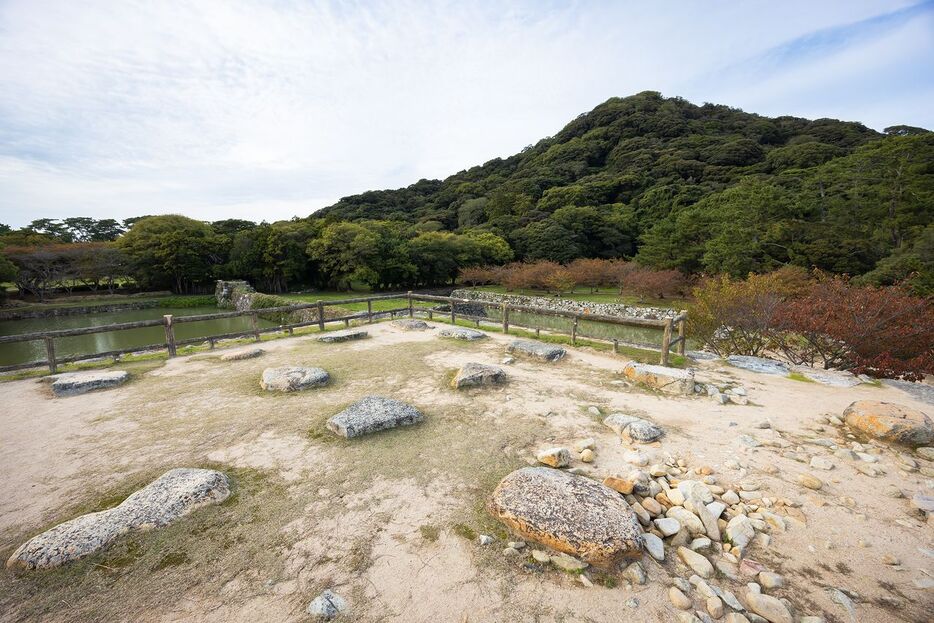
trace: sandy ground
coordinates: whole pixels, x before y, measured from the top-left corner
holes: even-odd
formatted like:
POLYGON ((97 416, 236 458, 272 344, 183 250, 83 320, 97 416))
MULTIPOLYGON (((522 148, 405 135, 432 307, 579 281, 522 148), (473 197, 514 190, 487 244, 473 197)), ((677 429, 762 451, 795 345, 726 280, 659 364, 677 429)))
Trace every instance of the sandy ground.
MULTIPOLYGON (((500 363, 508 337, 490 332, 490 339, 470 344, 438 339, 433 332, 405 332, 385 322, 371 327, 371 339, 328 346, 303 337, 265 343, 263 357, 226 364, 206 355, 177 358, 117 389, 54 400, 45 381, 25 380, 0 384, 0 554, 5 560, 20 543, 47 527, 85 512, 109 507, 168 468, 207 465, 230 473, 237 489, 230 502, 203 510, 166 529, 128 537, 105 552, 56 571, 16 575, 4 569, 0 575, 0 619, 7 621, 303 621, 306 604, 326 587, 347 598, 354 621, 672 621, 676 615, 666 596, 671 577, 691 575, 669 552, 664 565, 644 557, 650 581, 642 587, 593 575, 598 584, 587 589, 572 575, 532 567, 502 554, 508 536, 483 510, 484 501, 500 477, 530 462, 537 448, 594 436, 598 457, 592 465, 574 464, 595 476, 631 471, 622 455, 630 448, 588 411, 589 406, 645 416, 666 428, 662 442, 638 448, 656 463, 675 456, 691 467, 710 466, 724 488, 755 481, 768 496, 800 503, 799 523, 747 555, 786 576, 786 587, 772 593, 789 598, 799 615, 820 615, 830 622, 851 620, 845 609, 830 598, 833 587, 856 594, 856 621, 929 621, 934 603, 934 590, 918 588, 914 581, 934 577, 934 528, 911 513, 908 501, 880 494, 890 484, 909 495, 934 484, 916 471, 903 471, 890 447, 869 445, 886 474, 872 478, 855 470, 856 463, 834 458, 835 470, 816 473, 788 453, 830 455, 815 439, 847 444, 846 431, 818 423, 821 416, 838 415, 855 399, 873 399, 901 403, 930 413, 931 407, 892 386, 844 389, 756 374, 714 363, 698 363, 697 380, 739 383, 749 391, 750 405, 720 405, 705 397, 666 397, 621 383, 622 358, 575 348, 557 365, 521 360, 507 367, 511 382, 503 388, 455 392, 445 386, 453 369, 466 362, 500 363), (389 395, 412 403, 428 415, 425 424, 349 441, 335 439, 322 425, 338 409, 367 394, 389 395), (257 386, 262 369, 276 365, 318 365, 331 371, 334 381, 328 388, 289 395, 266 394, 257 386), (827 483, 819 493, 803 489, 794 481, 801 472, 812 472, 827 483), (740 434, 754 435, 765 444, 751 449, 738 441, 740 434), (494 546, 479 546, 478 532, 497 536, 494 546), (886 553, 899 558, 900 565, 883 564, 886 553), (724 466, 732 458, 741 469, 724 466)), ((743 586, 721 578, 716 583, 741 595, 743 586)))

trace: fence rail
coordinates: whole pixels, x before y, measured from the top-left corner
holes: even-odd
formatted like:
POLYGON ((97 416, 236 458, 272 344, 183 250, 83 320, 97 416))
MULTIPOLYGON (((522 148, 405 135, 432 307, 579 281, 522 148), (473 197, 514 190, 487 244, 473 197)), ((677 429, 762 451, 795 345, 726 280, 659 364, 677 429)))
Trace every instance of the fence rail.
MULTIPOLYGON (((565 318, 572 321, 570 333, 572 345, 577 343, 580 320, 611 325, 662 329, 660 364, 668 366, 671 348, 675 348, 678 354, 684 355, 686 341, 685 326, 687 311, 681 311, 675 318, 649 319, 563 311, 529 306, 409 292, 404 294, 394 294, 305 303, 270 308, 185 316, 164 315, 162 319, 156 319, 72 329, 66 329, 0 336, 0 344, 34 341, 44 341, 47 359, 0 367, 0 372, 47 366, 54 375, 59 365, 111 356, 115 357, 134 352, 165 349, 170 357, 175 357, 179 346, 207 342, 212 350, 218 340, 252 336, 257 343, 265 333, 287 332, 291 335, 294 329, 317 325, 320 331, 324 331, 327 323, 342 322, 348 327, 352 320, 364 320, 368 323, 381 316, 403 314, 413 317, 416 311, 415 302, 440 303, 450 307, 446 312, 430 308, 424 310, 432 320, 436 313, 448 314, 453 324, 458 317, 478 323, 496 321, 486 316, 479 316, 456 311, 458 306, 493 308, 501 313, 502 332, 508 333, 510 325, 534 329, 537 337, 541 328, 509 318, 511 312, 565 318), (164 328, 165 342, 111 351, 61 357, 56 357, 55 340, 61 338, 160 326, 164 328), (252 328, 244 331, 176 340, 174 328, 177 324, 249 316, 252 328), (292 313, 315 308, 316 319, 262 328, 257 324, 260 315, 292 313), (326 308, 361 303, 367 303, 367 311, 329 317, 324 313, 326 308), (373 311, 373 302, 404 299, 404 307, 373 311), (677 337, 672 337, 677 327, 677 337)), ((612 339, 613 348, 618 353, 619 339, 612 339)), ((552 327, 551 332, 562 332, 552 327)))

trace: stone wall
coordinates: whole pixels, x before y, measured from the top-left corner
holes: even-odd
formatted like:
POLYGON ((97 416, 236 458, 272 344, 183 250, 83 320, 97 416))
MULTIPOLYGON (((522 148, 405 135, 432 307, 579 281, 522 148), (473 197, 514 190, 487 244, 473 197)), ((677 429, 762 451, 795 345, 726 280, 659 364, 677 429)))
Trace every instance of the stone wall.
POLYGON ((504 294, 472 289, 458 289, 451 292, 453 297, 501 304, 505 302, 510 304, 544 308, 555 311, 562 311, 576 313, 587 313, 600 315, 634 317, 648 319, 657 319, 672 318, 678 315, 678 310, 654 307, 619 304, 574 301, 557 297, 545 297, 504 294))
MULTIPOLYGON (((286 314, 278 313, 262 313, 263 308, 279 307, 299 304, 301 302, 274 295, 257 293, 247 281, 239 280, 218 280, 215 289, 215 295, 218 307, 225 309, 234 309, 238 311, 257 311, 258 316, 271 322, 289 324, 317 321, 318 317, 317 308, 313 307, 295 311, 286 314)), ((342 315, 334 310, 325 308, 325 318, 342 315)))

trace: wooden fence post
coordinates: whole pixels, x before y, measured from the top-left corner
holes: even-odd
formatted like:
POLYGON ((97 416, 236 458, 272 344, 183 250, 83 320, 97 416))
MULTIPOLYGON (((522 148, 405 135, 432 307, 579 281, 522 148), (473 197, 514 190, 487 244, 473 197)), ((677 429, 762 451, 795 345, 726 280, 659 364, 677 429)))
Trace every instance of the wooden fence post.
POLYGON ((213 337, 209 337, 208 340, 209 346, 209 350, 214 350, 215 348, 215 340, 213 337))
POLYGON ((250 314, 252 330, 256 341, 257 342, 261 341, 260 334, 258 326, 258 322, 257 313, 254 312, 250 314))
POLYGON ((670 344, 672 336, 672 332, 673 322, 671 318, 667 318, 665 324, 661 347, 661 355, 660 362, 662 366, 667 366, 669 362, 669 356, 670 344))
POLYGON ((317 306, 318 320, 319 330, 323 332, 325 330, 323 302, 320 300, 317 301, 317 306))
POLYGON ((50 337, 46 337, 44 338, 47 354, 47 360, 50 371, 54 375, 57 371, 57 365, 54 344, 54 338, 50 337))
POLYGON ((678 332, 679 342, 677 348, 677 352, 680 356, 685 354, 686 336, 686 331, 685 326, 686 322, 687 310, 682 310, 678 313, 681 319, 678 324, 678 332))
POLYGON ((572 332, 571 337, 572 345, 576 345, 579 317, 575 316, 573 321, 572 328, 572 332))
POLYGON ((367 302, 367 324, 371 324, 372 322, 372 301, 368 299, 367 302))
POLYGON ((509 309, 508 304, 504 302, 502 305, 502 330, 504 334, 508 334, 509 330, 509 309))
POLYGON ((409 318, 414 318, 414 312, 412 295, 412 291, 407 291, 408 306, 408 310, 409 318))
POLYGON ((619 351, 619 341, 616 337, 612 340, 613 344, 613 353, 618 355, 619 351))
POLYGON ((428 318, 429 320, 433 320, 433 311, 430 307, 428 310, 428 318))
POLYGON ((169 314, 164 316, 164 327, 166 339, 166 345, 169 357, 176 357, 176 348, 173 324, 173 316, 169 314))
POLYGON ((450 297, 450 303, 451 323, 452 325, 456 324, 455 321, 456 320, 455 313, 455 309, 454 296, 450 297))

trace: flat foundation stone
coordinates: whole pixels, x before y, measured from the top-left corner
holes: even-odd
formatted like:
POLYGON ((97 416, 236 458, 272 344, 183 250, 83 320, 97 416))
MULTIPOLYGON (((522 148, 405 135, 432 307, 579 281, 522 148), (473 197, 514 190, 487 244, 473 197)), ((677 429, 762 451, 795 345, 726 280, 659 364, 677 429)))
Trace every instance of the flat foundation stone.
POLYGON ((789 371, 786 365, 781 361, 765 358, 741 355, 732 355, 727 358, 727 362, 735 367, 740 368, 759 373, 786 376, 789 371))
POLYGON ((7 567, 15 569, 45 569, 54 568, 102 550, 119 537, 129 532, 163 527, 201 507, 222 502, 230 496, 230 484, 226 475, 218 471, 192 468, 179 468, 168 471, 159 478, 130 496, 115 508, 84 515, 58 525, 29 540, 14 552, 7 562, 7 567))
POLYGON ((398 320, 394 320, 391 324, 396 327, 406 331, 421 331, 429 329, 430 327, 425 321, 416 319, 402 319, 398 320))
POLYGON ((321 368, 289 366, 284 367, 268 368, 263 371, 261 381, 261 387, 268 391, 280 391, 285 392, 298 391, 325 386, 330 380, 329 373, 321 368))
POLYGON ((480 331, 465 328, 453 327, 439 329, 438 337, 457 339, 459 340, 472 341, 483 339, 487 337, 486 334, 480 331))
POLYGON ((252 349, 240 350, 221 355, 220 360, 225 361, 236 361, 249 359, 258 357, 264 354, 264 350, 260 348, 250 348, 252 349))
POLYGON ((505 371, 501 367, 490 365, 471 362, 460 368, 451 383, 452 387, 458 389, 481 386, 502 384, 506 382, 507 378, 505 371))
POLYGON ((335 343, 368 338, 368 331, 361 329, 346 329, 338 331, 327 332, 317 336, 316 341, 324 343, 335 343))
POLYGON ((423 414, 416 408, 406 403, 394 399, 378 396, 367 396, 349 406, 343 411, 330 418, 327 423, 327 427, 337 434, 349 439, 379 431, 418 423, 424 419, 423 414))
POLYGON ((529 340, 516 340, 507 345, 507 352, 512 354, 525 356, 545 361, 553 362, 563 358, 566 354, 566 350, 561 347, 529 340))
POLYGON ((639 559, 642 554, 642 530, 634 512, 619 493, 591 479, 545 467, 526 467, 513 472, 504 478, 495 489, 488 503, 488 509, 494 517, 527 540, 534 541, 601 567, 611 567, 629 559, 639 559))
POLYGON ((610 415, 604 420, 604 424, 618 434, 622 436, 627 436, 633 440, 648 443, 656 440, 661 437, 664 433, 663 429, 655 424, 649 421, 639 417, 620 413, 615 413, 610 415))
POLYGON ((819 369, 806 366, 793 366, 791 370, 800 374, 813 381, 824 385, 849 388, 856 386, 862 383, 860 379, 848 371, 828 370, 819 369))
POLYGON ((640 363, 630 362, 622 370, 623 375, 630 380, 665 393, 681 395, 692 395, 694 391, 694 371, 689 369, 681 369, 640 363))
POLYGON ((110 388, 123 384, 129 379, 129 374, 125 371, 95 371, 93 372, 84 372, 66 373, 58 375, 52 383, 52 391, 55 396, 60 397, 79 395, 91 391, 110 388))

